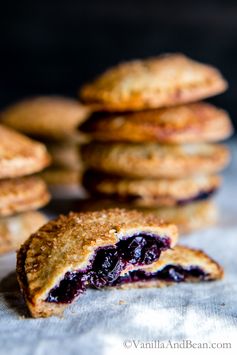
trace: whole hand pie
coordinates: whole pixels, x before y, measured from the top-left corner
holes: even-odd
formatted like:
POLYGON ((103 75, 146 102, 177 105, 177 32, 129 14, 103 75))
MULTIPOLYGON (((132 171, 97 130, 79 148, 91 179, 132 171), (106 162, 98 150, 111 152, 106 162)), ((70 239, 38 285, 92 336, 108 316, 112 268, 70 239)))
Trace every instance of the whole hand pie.
POLYGON ((82 147, 81 151, 83 159, 87 167, 102 172, 119 176, 137 178, 179 178, 199 174, 213 174, 223 169, 229 163, 229 153, 228 148, 222 145, 203 143, 175 145, 164 145, 153 143, 132 143, 103 143, 93 142, 82 147))
POLYGON ((84 185, 90 192, 96 196, 106 198, 113 198, 117 201, 129 203, 135 207, 140 206, 148 207, 157 206, 183 206, 191 202, 193 202, 207 199, 215 193, 219 187, 222 179, 216 175, 198 175, 190 178, 176 179, 133 179, 111 176, 104 174, 99 174, 89 170, 84 177, 84 185))
POLYGON ((181 54, 169 54, 143 60, 136 60, 118 65, 108 70, 92 82, 83 86, 80 92, 80 98, 94 109, 108 111, 133 111, 151 108, 157 108, 171 106, 179 104, 197 101, 201 99, 221 93, 226 90, 227 84, 218 70, 208 65, 202 64, 196 61, 192 60, 181 54))
POLYGON ((0 179, 18 177, 26 175, 32 174, 41 170, 50 164, 50 157, 44 145, 38 142, 34 141, 27 137, 13 130, 2 125, 0 125, 0 179))
POLYGON ((200 102, 191 104, 159 109, 129 113, 118 113, 114 114, 96 113, 82 125, 81 130, 90 134, 94 140, 109 142, 110 141, 139 142, 176 143, 212 142, 225 139, 231 135, 233 130, 229 116, 226 112, 207 103, 200 102))
POLYGON ((40 212, 36 211, 31 211, 27 212, 23 212, 13 216, 1 217, 0 220, 0 254, 15 251, 21 246, 21 244, 25 242, 28 237, 43 225, 47 222, 46 216, 40 212))
POLYGON ((11 179, 0 180, 0 216, 6 216, 25 211, 27 211, 39 208, 45 205, 49 201, 50 197, 45 183, 42 179, 38 177, 31 177, 23 177, 19 178, 11 179))
POLYGON ((129 211, 118 209, 97 212, 79 213, 72 213, 67 216, 61 216, 57 219, 48 223, 29 238, 21 248, 17 256, 17 270, 18 280, 31 313, 34 317, 47 316, 61 313, 68 303, 70 303, 90 286, 99 288, 112 285, 122 272, 134 270, 157 261, 162 253, 175 245, 177 238, 177 229, 174 225, 162 223, 155 217, 151 215, 145 215, 136 211, 129 211))
POLYGON ((217 175, 198 175, 190 178, 176 179, 131 179, 112 176, 104 174, 98 174, 88 171, 84 177, 84 186, 95 196, 107 198, 113 198, 117 201, 128 202, 135 206, 145 206, 149 207, 156 206, 183 206, 191 202, 193 202, 207 199, 215 193, 219 187, 222 179, 217 175))
POLYGON ((194 231, 214 225, 217 221, 218 217, 218 211, 216 205, 208 199, 207 200, 190 203, 182 206, 154 207, 140 208, 145 213, 151 213, 157 217, 169 223, 174 223, 178 228, 180 234, 187 234, 194 231))
MULTIPOLYGON (((145 206, 136 206, 136 209, 145 213, 151 214, 155 215, 158 219, 170 223, 175 224, 178 228, 179 234, 187 234, 194 231, 211 226, 217 222, 218 215, 218 211, 215 204, 209 199, 204 200, 192 202, 183 205, 173 206, 160 206, 162 207, 155 206, 151 207, 145 206)), ((89 199, 83 200, 79 203, 75 207, 81 211, 95 211, 97 210, 114 208, 118 207, 128 209, 134 208, 130 203, 124 202, 110 198, 104 199, 93 199, 89 199)))
POLYGON ((81 139, 81 136, 77 130, 78 126, 89 116, 89 109, 82 105, 76 100, 62 97, 52 96, 42 96, 21 101, 5 109, 1 114, 2 122, 7 125, 21 132, 31 136, 58 140, 68 138, 75 138, 81 139))

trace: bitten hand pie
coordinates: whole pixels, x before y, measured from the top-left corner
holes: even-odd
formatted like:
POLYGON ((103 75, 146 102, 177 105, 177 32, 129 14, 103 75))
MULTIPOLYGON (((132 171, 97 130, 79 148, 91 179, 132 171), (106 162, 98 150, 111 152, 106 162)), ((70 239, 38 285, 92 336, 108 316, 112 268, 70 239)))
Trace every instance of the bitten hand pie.
POLYGON ((176 245, 174 249, 168 250, 162 254, 159 260, 149 265, 136 270, 124 273, 114 282, 113 286, 124 288, 133 288, 137 287, 141 288, 154 287, 159 287, 168 286, 177 283, 184 282, 188 282, 211 281, 221 279, 223 276, 223 270, 220 265, 201 250, 192 249, 184 246, 176 245))
POLYGON ((75 298, 85 291, 88 286, 101 287, 109 286, 118 278, 122 271, 128 271, 157 261, 162 253, 175 245, 177 238, 177 229, 174 225, 162 223, 157 218, 134 211, 116 209, 97 212, 79 213, 71 213, 67 216, 61 216, 45 225, 37 232, 31 236, 21 248, 17 257, 17 273, 19 283, 31 313, 35 317, 44 317, 59 314, 63 311, 67 304, 72 302, 75 298))
POLYGON ((50 164, 50 158, 45 146, 38 142, 34 141, 29 138, 10 129, 0 124, 0 179, 18 177, 31 174, 37 172, 41 170, 50 164))
POLYGON ((229 153, 228 148, 222 145, 205 143, 176 145, 163 145, 152 143, 135 144, 123 143, 99 143, 93 142, 81 148, 82 157, 87 167, 102 172, 119 176, 135 178, 179 178, 199 174, 213 174, 223 169, 229 163, 229 153))
POLYGON ((202 64, 196 61, 192 60, 181 54, 169 54, 143 60, 136 60, 120 64, 108 70, 92 82, 83 86, 80 92, 80 96, 83 101, 95 109, 105 111, 133 111, 171 106, 195 101, 221 93, 226 90, 227 84, 218 70, 208 65, 202 64))
POLYGON ((160 109, 128 113, 115 113, 113 114, 97 113, 91 116, 91 118, 82 125, 81 130, 89 134, 95 140, 107 142, 111 141, 124 142, 152 142, 172 144, 184 143, 213 142, 225 139, 231 135, 233 131, 232 125, 228 114, 224 111, 208 103, 201 102, 190 104, 160 109))

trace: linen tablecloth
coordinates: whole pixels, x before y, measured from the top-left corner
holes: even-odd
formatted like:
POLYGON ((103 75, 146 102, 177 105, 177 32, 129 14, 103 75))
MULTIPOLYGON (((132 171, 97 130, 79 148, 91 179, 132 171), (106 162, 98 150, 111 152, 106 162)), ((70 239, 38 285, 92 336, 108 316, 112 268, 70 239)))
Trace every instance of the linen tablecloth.
POLYGON ((233 157, 231 165, 224 173, 224 186, 215 199, 220 208, 220 219, 216 226, 182 238, 180 243, 203 249, 222 264, 225 270, 225 277, 223 281, 198 284, 180 284, 170 287, 159 289, 144 289, 125 291, 114 290, 110 291, 89 290, 67 309, 62 318, 52 317, 48 319, 33 319, 29 317, 23 300, 17 285, 15 271, 15 254, 8 254, 0 257, 0 354, 14 355, 19 354, 26 355, 105 354, 171 354, 185 352, 223 354, 237 353, 237 149, 236 140, 230 143, 233 157), (210 348, 200 351, 201 346, 210 348))

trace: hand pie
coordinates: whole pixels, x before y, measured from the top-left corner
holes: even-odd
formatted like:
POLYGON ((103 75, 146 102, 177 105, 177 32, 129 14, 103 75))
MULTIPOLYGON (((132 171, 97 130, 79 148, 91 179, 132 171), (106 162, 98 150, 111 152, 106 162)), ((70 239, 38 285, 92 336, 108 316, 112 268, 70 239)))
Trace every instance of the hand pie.
POLYGON ((76 197, 85 197, 86 193, 81 184, 82 180, 83 171, 57 167, 49 167, 49 168, 40 173, 39 175, 46 183, 53 198, 72 198, 75 200, 76 197))
POLYGON ((216 175, 198 175, 190 178, 176 179, 137 179, 117 177, 97 173, 89 170, 84 177, 84 185, 92 194, 92 195, 104 198, 112 198, 119 202, 128 202, 135 207, 178 206, 183 206, 192 202, 204 200, 212 196, 218 189, 222 179, 216 175))
POLYGON ((161 145, 153 143, 134 144, 124 143, 99 143, 93 142, 82 147, 81 151, 84 162, 87 167, 98 171, 123 177, 140 178, 178 178, 201 174, 213 174, 223 169, 229 163, 229 153, 228 148, 222 145, 205 143, 176 145, 161 145))
POLYGON ((218 70, 208 65, 202 64, 196 61, 192 60, 181 54, 169 54, 143 60, 136 60, 120 64, 108 70, 92 82, 83 86, 80 92, 80 96, 83 101, 94 109, 108 111, 132 111, 172 106, 184 103, 192 102, 221 93, 226 90, 227 84, 218 70))
POLYGON ((70 303, 89 286, 100 287, 110 286, 122 273, 157 261, 162 253, 175 245, 177 238, 177 229, 174 225, 162 223, 157 218, 134 211, 129 211, 117 209, 97 212, 79 213, 71 213, 67 216, 60 216, 57 220, 51 221, 30 237, 21 248, 17 257, 17 270, 18 280, 31 313, 35 317, 45 317, 61 313, 68 303, 70 303))
MULTIPOLYGON (((148 207, 136 207, 136 209, 145 213, 152 214, 160 220, 162 220, 166 222, 175 224, 178 228, 179 234, 183 235, 201 229, 206 228, 213 225, 217 222, 218 215, 218 211, 216 205, 209 199, 201 201, 198 201, 184 205, 176 206, 148 207)), ((76 208, 83 212, 88 211, 93 211, 112 208, 118 207, 123 208, 129 209, 133 208, 130 203, 117 201, 113 199, 89 199, 85 200, 82 200, 76 204, 76 206, 72 205, 71 209, 76 208)))
POLYGON ((47 219, 45 215, 37 211, 29 211, 31 212, 26 212, 18 214, 13 216, 3 217, 0 218, 0 254, 7 253, 7 252, 16 251, 27 238, 34 232, 47 222, 47 219))
POLYGON ((33 210, 41 207, 45 205, 49 201, 50 197, 46 185, 42 179, 38 177, 25 177, 12 179, 0 180, 0 216, 6 216, 25 211, 33 210))
POLYGON ((169 223, 173 223, 178 226, 179 234, 187 234, 213 225, 217 222, 218 216, 218 210, 215 204, 208 199, 206 201, 202 201, 186 204, 188 205, 178 206, 162 207, 140 208, 145 213, 151 213, 157 217, 169 223))
POLYGON ((232 125, 228 114, 224 111, 210 104, 203 102, 159 109, 129 113, 118 113, 112 114, 96 113, 80 127, 81 130, 89 134, 95 140, 107 142, 152 142, 172 144, 206 142, 213 142, 225 139, 231 135, 233 131, 232 125))
POLYGON ((141 288, 152 287, 159 287, 168 286, 176 283, 185 282, 190 282, 211 281, 221 279, 223 276, 223 270, 221 266, 201 250, 192 249, 184 246, 177 245, 174 249, 168 250, 162 254, 159 260, 147 266, 142 267, 142 268, 124 273, 116 279, 112 286, 123 288, 133 288, 137 287, 141 288))
POLYGON ((77 100, 61 97, 53 96, 49 97, 45 96, 41 97, 37 97, 21 101, 5 109, 1 115, 3 123, 21 132, 34 137, 38 137, 47 139, 64 140, 67 138, 76 138, 80 139, 81 134, 77 130, 78 126, 89 116, 89 109, 82 105, 77 100))
POLYGON ((45 146, 42 144, 33 140, 2 125, 0 125, 0 179, 18 177, 31 174, 37 172, 41 170, 50 164, 50 158, 45 146))

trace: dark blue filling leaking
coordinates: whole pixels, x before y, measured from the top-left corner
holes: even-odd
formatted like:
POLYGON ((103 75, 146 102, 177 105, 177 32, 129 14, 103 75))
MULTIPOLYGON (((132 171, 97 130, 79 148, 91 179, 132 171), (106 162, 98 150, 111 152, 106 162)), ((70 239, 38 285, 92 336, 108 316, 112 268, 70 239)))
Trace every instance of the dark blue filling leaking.
POLYGON ((192 202, 200 201, 205 200, 211 197, 216 191, 216 189, 211 189, 213 190, 205 191, 201 192, 195 196, 191 197, 191 198, 179 200, 177 201, 177 205, 182 206, 192 202))
POLYGON ((47 302, 66 303, 71 303, 75 297, 84 292, 87 286, 99 288, 112 285, 120 275, 121 271, 125 269, 129 265, 148 265, 159 259, 161 252, 170 248, 170 238, 166 237, 161 238, 155 235, 142 233, 119 241, 118 243, 113 246, 103 247, 97 249, 93 259, 86 270, 79 270, 75 272, 68 272, 57 286, 50 291, 46 300, 47 302))
POLYGON ((157 280, 161 280, 173 282, 182 282, 188 279, 192 278, 201 280, 205 280, 208 275, 204 270, 197 266, 183 267, 179 265, 167 265, 162 269, 154 273, 147 272, 144 270, 138 270, 132 271, 127 274, 116 279, 112 286, 121 285, 127 283, 132 283, 142 281, 157 280))
MULTIPOLYGON (((185 199, 176 200, 175 204, 178 206, 183 206, 193 202, 196 202, 208 199, 209 198, 216 192, 216 189, 214 189, 207 191, 203 191, 192 197, 185 199)), ((116 200, 122 203, 122 202, 127 203, 135 203, 137 199, 138 200, 142 198, 142 196, 134 194, 130 194, 126 196, 122 196, 116 193, 110 194, 100 193, 95 191, 95 194, 99 197, 108 197, 112 199, 116 200)), ((155 195, 154 197, 154 202, 155 200, 155 195)))

